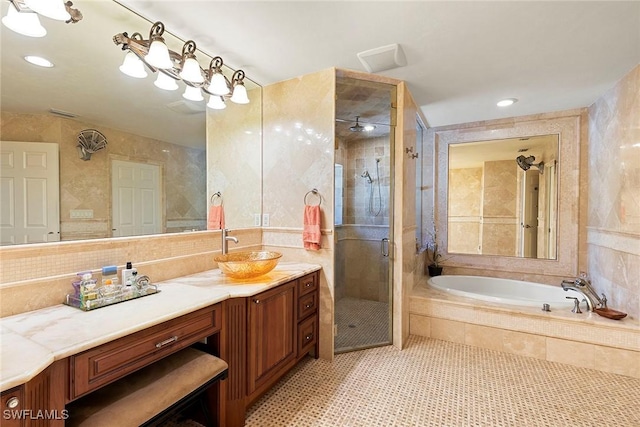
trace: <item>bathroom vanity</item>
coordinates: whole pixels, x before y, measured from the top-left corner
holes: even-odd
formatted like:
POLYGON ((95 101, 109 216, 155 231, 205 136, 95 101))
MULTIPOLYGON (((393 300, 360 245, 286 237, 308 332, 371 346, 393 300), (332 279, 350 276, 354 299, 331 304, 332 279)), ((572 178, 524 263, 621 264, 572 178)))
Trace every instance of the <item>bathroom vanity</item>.
POLYGON ((161 283, 158 294, 87 312, 61 305, 4 318, 2 322, 1 377, 3 418, 2 426, 63 426, 68 415, 67 404, 158 360, 196 343, 229 364, 228 378, 222 381, 219 395, 208 394, 208 404, 221 426, 244 426, 245 410, 279 380, 287 371, 308 354, 318 357, 318 338, 319 265, 282 263, 273 272, 245 283, 230 280, 214 270, 161 283))

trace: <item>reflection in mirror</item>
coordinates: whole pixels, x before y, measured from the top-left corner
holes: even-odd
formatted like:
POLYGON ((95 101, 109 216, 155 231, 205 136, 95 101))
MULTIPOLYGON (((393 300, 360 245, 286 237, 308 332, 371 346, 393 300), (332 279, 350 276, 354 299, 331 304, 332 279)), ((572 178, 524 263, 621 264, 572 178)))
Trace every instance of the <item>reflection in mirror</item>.
MULTIPOLYGON (((183 99, 184 84, 179 82, 180 89, 173 91, 160 90, 153 83, 158 74, 149 72, 147 78, 133 79, 119 71, 126 54, 112 40, 114 35, 125 31, 147 34, 153 23, 112 1, 78 1, 73 4, 83 13, 83 20, 73 25, 46 20, 46 37, 34 38, 20 35, 1 25, 1 128, 3 185, 0 189, 3 198, 0 219, 3 244, 10 244, 111 237, 126 235, 202 230, 206 228, 207 202, 205 101, 196 102, 183 99), (3 176, 17 153, 7 151, 4 141, 56 144, 59 157, 59 198, 52 201, 59 216, 58 220, 48 218, 51 209, 38 202, 27 212, 18 213, 9 207, 24 204, 16 200, 6 203, 11 177, 3 176), (79 132, 94 128, 107 139, 107 146, 84 161, 78 154, 77 145, 79 132), (45 56, 55 65, 51 68, 39 68, 28 63, 22 58, 30 53, 45 56), (127 180, 137 174, 144 177, 154 175, 151 184, 142 183, 127 190, 127 180), (35 233, 15 232, 16 219, 25 218, 24 225, 37 227, 35 233), (128 190, 133 202, 122 205, 128 190), (125 162, 130 168, 115 168, 118 162, 125 162)), ((169 27, 163 36, 168 47, 179 51, 185 42, 169 34, 169 27)), ((34 162, 35 167, 48 167, 58 162, 44 162, 39 149, 25 157, 34 162)), ((47 199, 47 180, 39 180, 37 186, 40 201, 47 199)), ((197 50, 196 57, 202 67, 208 66, 211 57, 197 50)), ((245 78, 250 100, 252 90, 260 92, 259 86, 245 78)), ((1 15, 6 15, 9 2, 1 2, 1 15)), ((234 71, 224 66, 223 73, 230 78, 234 71)), ((260 117, 252 114, 253 119, 260 127, 260 117)), ((256 106, 244 105, 245 113, 256 106)), ((32 180, 29 192, 37 188, 32 180)))
POLYGON ((476 254, 548 259, 555 259, 557 247, 557 194, 558 134, 453 144, 449 144, 448 209, 448 252, 458 254, 476 254))

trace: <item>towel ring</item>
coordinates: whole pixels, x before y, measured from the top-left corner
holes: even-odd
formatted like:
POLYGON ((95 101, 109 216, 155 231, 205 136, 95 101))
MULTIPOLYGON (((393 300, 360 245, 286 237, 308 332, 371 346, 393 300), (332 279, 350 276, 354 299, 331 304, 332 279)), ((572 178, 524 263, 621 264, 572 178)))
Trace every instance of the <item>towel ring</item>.
POLYGON ((218 205, 222 206, 223 202, 223 200, 222 196, 220 192, 216 192, 211 196, 210 201, 211 204, 214 205, 214 201, 216 197, 220 198, 220 204, 218 205))
POLYGON ((314 188, 306 193, 304 197, 304 204, 307 205, 308 205, 307 201, 307 197, 311 194, 315 195, 318 197, 318 201, 317 205, 318 207, 321 203, 322 197, 317 189, 314 188))

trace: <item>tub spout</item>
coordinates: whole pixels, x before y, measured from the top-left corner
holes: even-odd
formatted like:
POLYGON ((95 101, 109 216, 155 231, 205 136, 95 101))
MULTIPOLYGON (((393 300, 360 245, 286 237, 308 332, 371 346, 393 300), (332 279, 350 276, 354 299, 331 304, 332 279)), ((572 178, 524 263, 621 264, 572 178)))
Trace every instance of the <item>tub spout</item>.
POLYGON ((585 300, 587 305, 588 311, 594 311, 596 304, 588 292, 577 286, 576 285, 576 281, 570 280, 563 280, 561 284, 564 291, 573 291, 578 293, 583 296, 584 300, 585 300))

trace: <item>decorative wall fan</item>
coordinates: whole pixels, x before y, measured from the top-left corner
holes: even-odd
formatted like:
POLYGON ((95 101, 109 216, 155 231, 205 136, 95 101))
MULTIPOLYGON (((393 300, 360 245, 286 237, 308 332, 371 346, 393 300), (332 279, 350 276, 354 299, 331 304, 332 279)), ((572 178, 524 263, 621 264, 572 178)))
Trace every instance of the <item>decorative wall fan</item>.
POLYGON ((85 161, 90 160, 92 154, 106 147, 107 143, 106 137, 100 132, 94 129, 85 129, 80 132, 78 136, 78 143, 77 147, 80 158, 85 161))

